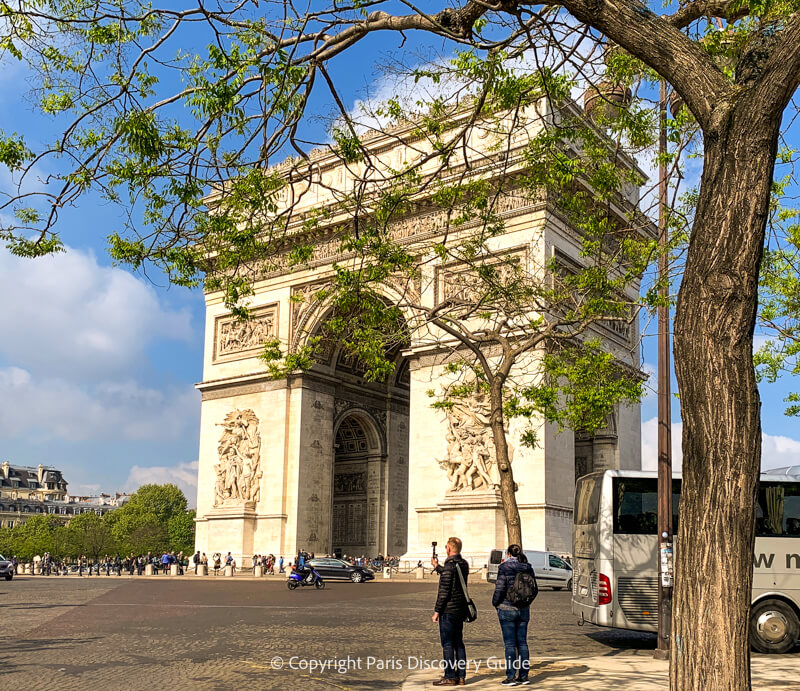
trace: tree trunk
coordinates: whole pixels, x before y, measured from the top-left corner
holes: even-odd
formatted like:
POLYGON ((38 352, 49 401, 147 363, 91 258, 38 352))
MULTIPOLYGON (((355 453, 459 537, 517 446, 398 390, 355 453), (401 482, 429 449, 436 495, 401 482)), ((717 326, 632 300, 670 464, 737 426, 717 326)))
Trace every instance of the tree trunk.
POLYGON ((752 361, 752 344, 757 305, 757 281, 764 239, 780 119, 745 102, 746 96, 734 106, 719 105, 723 118, 705 134, 705 156, 701 190, 676 311, 674 343, 675 367, 680 390, 683 425, 683 478, 676 560, 670 678, 672 691, 750 689, 748 629, 755 530, 755 509, 761 445, 760 402, 752 361))
POLYGON ((509 544, 517 544, 522 546, 521 524, 519 512, 516 500, 516 489, 509 454, 503 415, 502 383, 492 387, 490 394, 491 415, 490 421, 496 453, 496 457, 500 478, 500 490, 507 530, 509 544))

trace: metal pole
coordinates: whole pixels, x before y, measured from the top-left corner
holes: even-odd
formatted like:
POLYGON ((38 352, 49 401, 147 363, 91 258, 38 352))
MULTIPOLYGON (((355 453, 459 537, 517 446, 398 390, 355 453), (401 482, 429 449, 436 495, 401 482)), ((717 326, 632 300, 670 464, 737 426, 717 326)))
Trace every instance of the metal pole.
POLYGON ((657 310, 658 332, 658 485, 659 583, 658 642, 655 657, 661 659, 669 659, 670 643, 672 592, 672 559, 673 555, 672 514, 671 422, 670 399, 670 352, 669 323, 670 311, 666 301, 669 293, 667 282, 668 271, 667 238, 667 166, 665 155, 667 150, 666 113, 667 102, 666 83, 661 79, 659 105, 659 179, 658 198, 659 206, 658 225, 660 252, 658 261, 659 293, 663 303, 657 310))

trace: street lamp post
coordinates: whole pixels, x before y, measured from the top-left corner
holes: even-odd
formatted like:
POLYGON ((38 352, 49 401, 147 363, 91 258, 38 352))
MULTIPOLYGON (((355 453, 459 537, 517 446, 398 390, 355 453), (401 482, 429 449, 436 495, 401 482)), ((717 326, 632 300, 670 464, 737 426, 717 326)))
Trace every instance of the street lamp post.
POLYGON ((658 227, 660 250, 658 264, 659 292, 661 303, 657 309, 658 335, 658 509, 657 526, 659 538, 659 579, 658 638, 655 658, 669 659, 670 643, 673 565, 671 436, 670 385, 670 355, 668 291, 667 216, 667 164, 665 155, 667 150, 666 114, 667 100, 665 81, 661 80, 659 98, 659 173, 658 202, 659 206, 658 227))

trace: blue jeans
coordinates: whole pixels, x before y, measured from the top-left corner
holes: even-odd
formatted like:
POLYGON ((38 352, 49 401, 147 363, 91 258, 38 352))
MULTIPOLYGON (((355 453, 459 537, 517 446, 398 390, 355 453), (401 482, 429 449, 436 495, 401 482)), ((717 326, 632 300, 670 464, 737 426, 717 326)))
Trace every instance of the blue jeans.
POLYGON ((501 606, 497 610, 504 643, 506 662, 506 671, 507 679, 514 679, 516 671, 519 680, 527 680, 529 671, 529 650, 527 642, 527 630, 530 617, 530 612, 529 608, 520 609, 501 606))
POLYGON ((443 613, 439 615, 440 640, 443 650, 443 659, 445 664, 444 677, 449 678, 466 678, 466 653, 463 638, 463 618, 443 613))

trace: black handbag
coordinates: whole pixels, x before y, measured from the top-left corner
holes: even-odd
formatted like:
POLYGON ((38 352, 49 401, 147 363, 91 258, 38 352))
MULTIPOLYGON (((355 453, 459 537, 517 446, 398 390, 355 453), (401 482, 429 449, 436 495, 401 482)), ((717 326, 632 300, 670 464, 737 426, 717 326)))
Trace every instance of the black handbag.
POLYGON ((459 566, 456 563, 455 568, 458 574, 461 585, 467 604, 467 615, 464 620, 469 623, 473 622, 477 619, 478 615, 477 609, 473 601, 469 596, 468 589, 461 570, 459 566))

